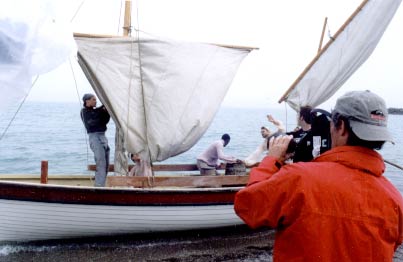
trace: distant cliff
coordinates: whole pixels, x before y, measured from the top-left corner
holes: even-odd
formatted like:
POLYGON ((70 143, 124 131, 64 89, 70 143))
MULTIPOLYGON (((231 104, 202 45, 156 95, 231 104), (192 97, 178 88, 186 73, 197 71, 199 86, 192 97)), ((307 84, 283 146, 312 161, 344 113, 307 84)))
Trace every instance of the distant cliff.
POLYGON ((388 108, 388 113, 390 114, 394 114, 403 115, 403 108, 388 108))

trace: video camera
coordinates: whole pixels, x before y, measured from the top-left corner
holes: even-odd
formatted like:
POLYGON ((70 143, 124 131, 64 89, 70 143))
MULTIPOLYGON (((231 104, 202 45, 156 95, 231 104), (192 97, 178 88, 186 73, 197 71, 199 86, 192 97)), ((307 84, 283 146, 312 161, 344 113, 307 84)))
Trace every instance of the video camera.
MULTIPOLYGON (((291 140, 290 141, 286 151, 287 154, 295 152, 297 145, 297 140, 298 139, 294 138, 291 140)), ((285 133, 277 131, 278 132, 276 132, 268 137, 267 144, 267 149, 269 149, 269 143, 271 138, 274 137, 278 137, 283 135, 287 135, 285 133)))
MULTIPOLYGON (((331 114, 325 110, 319 109, 311 109, 311 130, 307 132, 302 136, 297 138, 293 138, 290 142, 286 151, 286 153, 295 153, 293 157, 293 161, 296 162, 302 161, 306 162, 311 160, 321 154, 325 152, 331 148, 331 141, 330 128, 331 114)), ((269 148, 269 142, 272 137, 276 137, 287 134, 277 131, 268 138, 267 148, 269 148)))

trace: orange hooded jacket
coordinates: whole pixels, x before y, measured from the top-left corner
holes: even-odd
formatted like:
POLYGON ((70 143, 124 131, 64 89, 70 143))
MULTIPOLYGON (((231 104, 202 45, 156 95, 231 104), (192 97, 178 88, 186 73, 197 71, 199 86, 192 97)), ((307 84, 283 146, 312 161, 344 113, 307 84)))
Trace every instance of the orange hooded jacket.
POLYGON ((341 146, 328 151, 311 162, 305 163, 301 162, 284 166, 280 169, 275 165, 276 159, 272 157, 266 157, 259 166, 251 170, 248 186, 237 193, 235 197, 235 211, 250 227, 255 228, 265 226, 277 229, 274 247, 274 261, 392 261, 395 249, 403 242, 403 199, 399 192, 382 174, 385 168, 382 158, 378 153, 373 150, 354 146, 341 146))

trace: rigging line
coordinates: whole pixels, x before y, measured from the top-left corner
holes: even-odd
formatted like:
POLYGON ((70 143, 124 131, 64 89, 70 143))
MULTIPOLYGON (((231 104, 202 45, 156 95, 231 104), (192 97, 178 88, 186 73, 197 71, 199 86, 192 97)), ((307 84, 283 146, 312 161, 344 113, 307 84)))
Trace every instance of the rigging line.
POLYGON ((123 0, 121 0, 120 8, 119 15, 118 23, 117 36, 119 34, 120 24, 121 19, 122 11, 123 0))
POLYGON ((286 131, 287 133, 288 125, 288 115, 287 104, 288 103, 284 102, 285 109, 286 121, 286 131))
POLYGON ((70 22, 74 22, 73 21, 80 10, 85 1, 86 0, 83 0, 77 9, 70 21, 70 22))
MULTIPOLYGON (((69 62, 70 68, 72 73, 76 89, 76 92, 80 108, 81 110, 80 101, 80 95, 78 90, 78 86, 74 71, 71 61, 71 59, 70 57, 69 62)), ((87 137, 86 130, 84 126, 83 124, 83 127, 84 137, 86 144, 86 153, 87 167, 89 164, 89 153, 88 149, 89 145, 87 137)))
POLYGON ((329 40, 330 38, 333 42, 335 39, 331 34, 331 31, 329 23, 327 23, 328 34, 329 40))
POLYGON ((4 131, 0 137, 0 141, 2 140, 12 123, 15 119, 15 118, 19 112, 22 106, 25 102, 25 101, 33 87, 37 81, 39 77, 39 75, 37 75, 35 79, 31 85, 31 86, 24 98, 21 102, 15 113, 12 118, 9 122, 4 131))
POLYGON ((139 70, 140 82, 142 94, 142 99, 144 111, 144 122, 146 133, 146 137, 145 137, 147 145, 149 159, 152 172, 152 177, 154 177, 154 170, 152 169, 153 165, 151 159, 151 151, 149 147, 148 134, 147 116, 146 111, 144 93, 143 77, 142 72, 141 50, 140 40, 140 38, 139 11, 138 2, 137 1, 136 10, 136 21, 138 30, 136 30, 136 36, 138 43, 138 50, 139 66, 139 70))
MULTIPOLYGON (((124 141, 127 141, 128 139, 128 133, 130 114, 130 106, 131 102, 130 98, 132 87, 133 66, 133 49, 134 41, 135 40, 131 39, 130 52, 129 75, 129 83, 127 99, 127 108, 126 127, 124 131, 123 129, 124 135, 124 141)), ((135 153, 137 152, 130 152, 129 157, 131 160, 131 154, 135 153)), ((128 173, 126 175, 130 174, 129 173, 129 169, 127 168, 126 172, 128 173)))
POLYGON ((403 170, 403 167, 399 165, 388 160, 385 160, 384 158, 384 162, 397 168, 401 170, 403 170))

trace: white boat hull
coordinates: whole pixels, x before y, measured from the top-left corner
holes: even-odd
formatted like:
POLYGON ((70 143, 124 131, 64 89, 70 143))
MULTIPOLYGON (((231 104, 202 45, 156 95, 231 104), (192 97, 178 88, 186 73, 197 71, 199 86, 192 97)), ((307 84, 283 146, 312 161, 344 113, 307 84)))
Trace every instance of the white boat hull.
POLYGON ((0 241, 26 241, 85 237, 122 234, 199 229, 238 225, 243 223, 234 212, 233 205, 166 206, 118 206, 96 205, 85 205, 35 202, 14 200, 0 200, 0 241))

